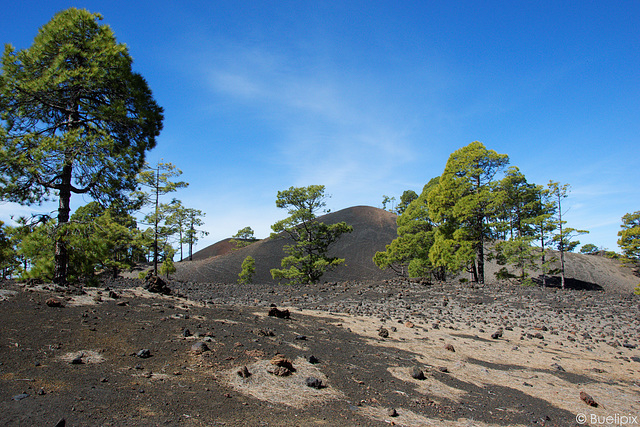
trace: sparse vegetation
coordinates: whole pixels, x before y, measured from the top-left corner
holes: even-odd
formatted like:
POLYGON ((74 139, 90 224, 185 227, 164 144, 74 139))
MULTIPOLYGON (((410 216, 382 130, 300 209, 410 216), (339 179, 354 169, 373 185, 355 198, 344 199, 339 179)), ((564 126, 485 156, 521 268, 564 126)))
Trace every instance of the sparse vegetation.
POLYGON ((278 192, 276 206, 288 210, 289 217, 276 223, 272 227, 272 238, 287 237, 293 242, 284 246, 284 250, 289 255, 283 259, 281 263, 282 269, 271 269, 273 279, 286 279, 294 283, 316 283, 324 273, 344 263, 344 258, 328 256, 328 249, 341 235, 351 232, 353 228, 343 222, 328 225, 317 220, 316 213, 326 206, 325 186, 321 185, 313 185, 306 187, 292 187, 287 190, 278 192))
POLYGON ((155 147, 155 139, 162 127, 162 109, 156 104, 144 79, 131 68, 132 60, 125 45, 116 42, 115 36, 108 26, 99 24, 102 16, 72 7, 56 14, 51 21, 41 28, 31 47, 16 52, 10 45, 4 50, 0 80, 0 106, 3 124, 0 130, 0 199, 31 205, 53 198, 59 199, 59 206, 53 239, 55 244, 53 281, 62 284, 67 282, 70 255, 66 237, 71 208, 71 194, 87 194, 107 205, 135 187, 135 175, 144 163, 145 152, 155 147))
POLYGON ((248 284, 252 282, 255 271, 255 261, 253 257, 248 256, 242 261, 241 271, 239 274, 238 283, 243 284, 248 284))
POLYGON ((622 218, 622 222, 621 229, 618 233, 619 239, 618 244, 622 250, 623 255, 626 262, 632 265, 637 269, 640 264, 640 211, 635 211, 637 212, 625 214, 622 218))
POLYGON ((554 241, 560 253, 561 263, 560 273, 564 276, 564 252, 572 250, 580 243, 573 238, 587 231, 564 227, 560 202, 567 197, 568 185, 549 184, 548 189, 529 183, 517 167, 508 168, 501 180, 497 178, 508 162, 508 156, 488 149, 481 143, 475 142, 451 154, 443 175, 429 182, 419 197, 411 201, 398 218, 398 238, 373 257, 379 268, 390 268, 404 276, 429 275, 444 278, 446 273, 455 274, 463 270, 469 271, 472 281, 484 283, 484 260, 496 259, 503 267, 496 275, 497 279, 516 278, 522 283, 530 284, 531 273, 541 271, 544 285, 551 261, 548 250, 550 241, 554 241), (517 275, 510 271, 508 265, 517 270, 517 275), (539 243, 539 249, 534 246, 535 242, 539 243))

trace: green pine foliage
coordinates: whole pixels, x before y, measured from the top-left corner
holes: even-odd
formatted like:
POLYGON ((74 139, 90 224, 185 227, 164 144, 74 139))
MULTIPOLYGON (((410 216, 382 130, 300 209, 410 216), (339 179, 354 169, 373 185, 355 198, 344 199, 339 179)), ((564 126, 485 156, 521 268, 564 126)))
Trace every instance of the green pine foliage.
POLYGON ((437 225, 433 248, 430 252, 430 259, 434 265, 443 267, 451 271, 459 271, 464 268, 469 269, 475 282, 484 283, 485 244, 493 238, 490 225, 498 211, 498 200, 495 196, 496 182, 495 177, 508 164, 508 156, 488 149, 480 142, 475 141, 451 154, 438 184, 430 193, 428 199, 429 210, 433 220, 437 225))
POLYGON ((539 274, 544 285, 555 257, 549 250, 553 246, 561 250, 561 260, 564 253, 579 244, 575 237, 587 231, 565 227, 561 214, 561 202, 566 196, 569 186, 552 183, 546 188, 528 182, 522 172, 514 165, 505 171, 509 156, 487 149, 481 142, 474 142, 451 154, 442 175, 430 181, 418 198, 412 200, 398 218, 398 237, 374 256, 374 263, 381 269, 391 269, 401 276, 445 278, 447 274, 457 274, 463 271, 471 272, 471 281, 482 283, 484 279, 484 261, 494 259, 503 267, 496 274, 497 280, 510 279, 528 285, 534 284, 533 279, 539 274))
POLYGON ((621 229, 618 233, 619 238, 617 242, 622 251, 622 253, 627 261, 633 264, 637 264, 640 263, 640 211, 634 211, 636 212, 625 214, 622 218, 622 222, 621 229))
POLYGON ((352 232, 354 228, 343 222, 329 225, 316 220, 316 213, 326 206, 325 186, 321 185, 312 185, 307 187, 291 187, 287 190, 279 191, 277 197, 276 206, 288 210, 289 217, 272 225, 272 238, 285 237, 293 242, 284 246, 284 251, 289 255, 281 260, 281 269, 271 269, 273 279, 283 279, 288 280, 292 283, 317 283, 324 273, 344 264, 345 260, 341 258, 328 256, 328 248, 344 234, 352 232))
POLYGON ((437 183, 439 178, 434 178, 424 187, 420 196, 412 199, 397 219, 397 231, 398 237, 385 247, 385 251, 376 252, 373 259, 375 264, 381 269, 391 269, 401 276, 418 277, 431 277, 440 280, 444 279, 443 269, 434 267, 429 258, 429 252, 434 242, 434 226, 429 214, 427 203, 427 196, 437 183))
POLYGON ((253 277, 255 273, 255 261, 253 257, 247 256, 243 261, 241 267, 241 272, 239 273, 238 284, 247 284, 252 283, 253 277))
MULTIPOLYGON (((132 71, 132 60, 125 45, 117 42, 112 30, 99 22, 102 16, 72 7, 56 14, 50 22, 41 27, 31 47, 18 51, 8 44, 4 52, 0 77, 0 112, 3 122, 0 133, 0 199, 31 205, 54 197, 59 200, 57 226, 63 229, 70 219, 70 194, 87 194, 107 204, 122 197, 122 192, 133 190, 136 184, 135 175, 143 165, 146 151, 154 147, 162 125, 162 110, 156 103, 143 77, 132 71)), ((65 232, 61 230, 56 233, 54 281, 65 284, 70 253, 65 245, 65 232)))

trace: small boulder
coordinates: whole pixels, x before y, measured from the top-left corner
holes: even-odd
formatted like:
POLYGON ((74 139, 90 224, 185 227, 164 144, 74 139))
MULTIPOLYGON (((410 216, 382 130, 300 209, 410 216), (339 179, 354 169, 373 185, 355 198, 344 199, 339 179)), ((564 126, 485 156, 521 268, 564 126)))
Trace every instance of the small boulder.
POLYGON ((455 352, 455 349, 453 345, 451 344, 445 344, 444 349, 448 351, 455 352))
POLYGON ((389 331, 385 328, 380 328, 378 334, 381 338, 388 338, 389 336, 389 331))
POLYGON ((62 301, 53 297, 46 300, 45 304, 50 307, 55 307, 60 308, 64 306, 62 301))
POLYGON ((206 352, 210 351, 209 347, 203 342, 195 342, 191 347, 191 352, 196 355, 205 353, 206 352))
POLYGON ((426 378, 424 373, 422 369, 417 366, 414 366, 411 371, 411 377, 417 380, 425 380, 426 378))
POLYGON ((322 388, 323 384, 322 385, 322 380, 319 379, 314 377, 307 377, 305 381, 306 385, 309 387, 318 389, 322 388))
POLYGON ((12 400, 17 401, 19 401, 29 397, 29 394, 25 393, 20 393, 22 394, 14 395, 12 398, 12 400))
POLYGON ((288 319, 290 319, 290 313, 288 309, 283 310, 279 310, 276 306, 272 304, 270 310, 269 308, 268 316, 279 318, 288 319))
POLYGON ((286 358, 283 354, 277 354, 271 359, 270 363, 273 365, 286 368, 295 373, 295 369, 292 364, 292 361, 286 358))
POLYGON ((158 276, 149 273, 145 279, 145 283, 144 288, 150 292, 157 293, 165 295, 170 295, 172 291, 164 281, 158 276))
POLYGON ((581 391, 580 394, 580 399, 584 401, 587 405, 594 407, 598 407, 598 403, 587 393, 583 391, 581 391))
POLYGON ((271 370, 268 370, 268 372, 274 375, 283 377, 288 376, 292 374, 292 371, 284 367, 278 366, 277 366, 271 370))
POLYGON ((271 359, 270 363, 276 367, 271 370, 267 371, 277 376, 286 376, 290 375, 296 371, 291 361, 281 354, 277 354, 271 359))
POLYGON ((140 349, 136 354, 137 357, 142 358, 147 358, 151 357, 151 353, 149 349, 140 349))
POLYGON ((70 364, 74 364, 75 365, 80 364, 84 364, 83 358, 84 354, 82 353, 81 353, 70 361, 70 364))
POLYGON ((499 328, 498 330, 494 332, 491 336, 492 339, 496 339, 496 340, 502 337, 503 335, 503 328, 499 328))
POLYGON ((245 379, 252 375, 251 374, 248 369, 247 366, 243 366, 237 373, 240 377, 245 378, 245 379))

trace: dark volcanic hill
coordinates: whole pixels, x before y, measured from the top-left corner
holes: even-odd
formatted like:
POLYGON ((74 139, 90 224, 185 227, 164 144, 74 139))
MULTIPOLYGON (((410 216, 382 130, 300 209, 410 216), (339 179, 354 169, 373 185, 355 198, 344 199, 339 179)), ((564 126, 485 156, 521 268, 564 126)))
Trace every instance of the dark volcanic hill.
MULTIPOLYGON (((354 280, 377 280, 395 277, 393 272, 379 270, 372 261, 375 252, 383 250, 397 235, 396 215, 381 209, 365 206, 356 206, 325 215, 319 218, 323 222, 331 224, 343 221, 355 227, 353 232, 343 236, 331 249, 330 254, 346 259, 346 264, 323 276, 322 281, 331 282, 354 280)), ((270 268, 280 268, 280 261, 284 256, 283 247, 289 240, 268 238, 234 251, 234 246, 227 238, 194 254, 192 263, 187 261, 176 264, 177 271, 173 278, 182 281, 209 283, 236 283, 243 259, 251 255, 256 261, 256 272, 253 283, 275 283, 270 274, 270 268)), ((640 280, 630 269, 621 265, 619 261, 606 258, 602 256, 567 253, 566 258, 566 268, 567 286, 574 289, 597 290, 631 293, 640 280)), ((487 282, 494 282, 494 273, 501 267, 488 261, 485 265, 487 282)), ((559 286, 559 277, 552 277, 549 283, 553 286, 559 286)), ((462 273, 457 279, 468 276, 462 273)))
MULTIPOLYGON (((345 209, 319 217, 320 221, 331 224, 344 221, 355 229, 352 233, 344 235, 331 247, 330 254, 346 259, 346 264, 323 276, 323 281, 335 281, 381 279, 393 277, 393 272, 379 270, 372 261, 375 252, 383 250, 397 236, 396 215, 381 209, 365 206, 358 206, 345 209)), ((289 241, 285 239, 274 239, 268 238, 237 250, 232 250, 232 246, 227 239, 210 246, 194 254, 192 262, 177 263, 177 271, 174 278, 180 280, 198 282, 231 283, 236 282, 240 271, 242 262, 249 255, 255 259, 256 271, 254 283, 275 283, 270 274, 270 268, 280 268, 280 261, 284 257, 283 246, 289 241)))

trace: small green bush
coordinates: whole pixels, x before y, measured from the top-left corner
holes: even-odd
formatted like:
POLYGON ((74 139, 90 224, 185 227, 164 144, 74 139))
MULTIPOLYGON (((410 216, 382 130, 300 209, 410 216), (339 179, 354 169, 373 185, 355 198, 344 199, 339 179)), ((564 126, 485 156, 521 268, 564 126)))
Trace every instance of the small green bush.
POLYGON ((238 284, 248 284, 252 282, 253 276, 255 273, 255 261, 253 257, 247 256, 244 260, 241 266, 241 272, 239 273, 238 284))

